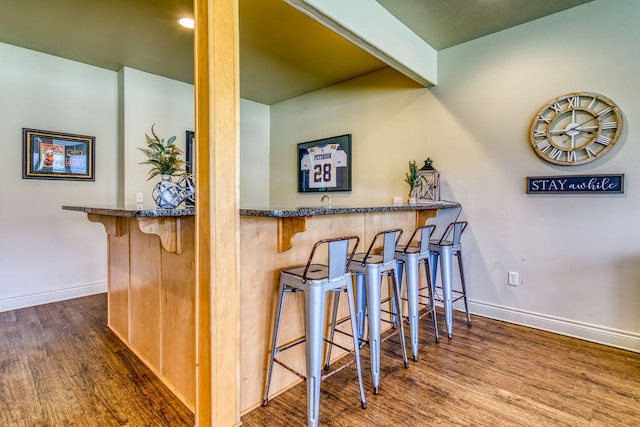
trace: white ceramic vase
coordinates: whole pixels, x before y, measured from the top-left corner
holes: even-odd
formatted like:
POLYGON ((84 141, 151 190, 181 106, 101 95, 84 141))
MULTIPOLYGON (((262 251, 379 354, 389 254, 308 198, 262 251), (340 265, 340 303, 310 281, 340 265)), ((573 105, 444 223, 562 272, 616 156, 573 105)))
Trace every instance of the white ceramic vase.
POLYGON ((167 209, 174 209, 181 203, 181 189, 177 184, 171 181, 171 175, 162 175, 162 180, 156 184, 153 190, 152 196, 158 208, 167 209))

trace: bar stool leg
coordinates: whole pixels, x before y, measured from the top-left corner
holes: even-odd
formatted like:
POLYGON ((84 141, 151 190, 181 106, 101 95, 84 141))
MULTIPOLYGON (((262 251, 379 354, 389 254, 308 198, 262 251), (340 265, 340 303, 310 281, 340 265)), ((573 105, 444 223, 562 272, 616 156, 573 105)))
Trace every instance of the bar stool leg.
POLYGON ((320 394, 321 372, 323 336, 323 326, 325 299, 325 293, 322 288, 315 286, 309 286, 305 291, 306 333, 306 338, 307 398, 308 426, 314 427, 318 425, 320 394))
POLYGON ((356 287, 355 291, 356 293, 356 305, 357 335, 360 342, 360 346, 362 346, 364 342, 365 320, 367 308, 367 299, 365 285, 365 278, 363 273, 354 273, 355 277, 356 287))
POLYGON ((434 300, 433 287, 434 286, 432 281, 431 272, 430 262, 428 258, 425 258, 423 263, 425 268, 425 274, 427 283, 428 293, 428 310, 431 315, 435 338, 436 343, 439 343, 439 335, 436 314, 436 309, 434 300))
MULTIPOLYGON (((396 267, 395 272, 398 282, 400 293, 402 295, 402 286, 403 270, 405 267, 404 261, 396 259, 396 267)), ((392 316, 393 325, 395 328, 399 321, 398 314, 394 312, 392 316)), ((395 307, 395 296, 392 292, 391 298, 392 296, 392 307, 395 307)))
POLYGON ((367 407, 362 378, 360 357, 359 348, 360 341, 356 335, 357 325, 355 316, 354 297, 353 287, 351 283, 347 283, 347 292, 351 325, 352 329, 352 333, 354 346, 354 353, 356 360, 357 373, 358 377, 361 401, 361 406, 364 410, 367 407))
MULTIPOLYGON (((402 311, 401 309, 399 287, 396 278, 395 274, 395 270, 392 270, 392 291, 395 295, 396 305, 395 309, 398 314, 399 318, 402 319, 402 311)), ((405 368, 409 367, 406 349, 406 345, 404 331, 404 323, 399 321, 400 331, 400 338, 403 357, 404 364, 405 368)), ((379 353, 378 358, 379 360, 379 353)))
POLYGON ((263 399, 262 406, 267 406, 268 402, 268 396, 272 377, 274 360, 276 351, 280 326, 280 321, 282 312, 285 289, 286 285, 282 281, 279 285, 278 297, 276 309, 275 313, 274 328, 268 367, 264 394, 263 399))
POLYGON ((437 275, 439 256, 437 252, 430 252, 430 257, 429 255, 430 263, 430 272, 426 274, 430 274, 431 278, 431 283, 432 291, 435 295, 435 288, 437 279, 437 275))
POLYGON ((380 302, 381 284, 379 267, 375 264, 367 264, 364 276, 366 285, 368 325, 369 327, 368 334, 369 338, 370 366, 374 395, 379 395, 380 371, 380 321, 381 311, 380 302))
MULTIPOLYGON (((331 321, 331 325, 329 339, 330 344, 327 347, 327 353, 325 357, 324 368, 325 370, 329 370, 330 363, 331 359, 331 354, 333 345, 332 344, 334 340, 335 331, 337 319, 337 314, 338 310, 341 291, 334 291, 334 296, 331 321)), ((349 314, 352 315, 352 312, 349 314)), ((352 330, 355 331, 355 329, 352 330)))
MULTIPOLYGON (((346 286, 349 310, 349 315, 351 326, 351 334, 353 339, 354 349, 354 353, 356 360, 357 372, 361 395, 361 405, 363 409, 366 409, 366 402, 362 380, 360 354, 360 348, 361 342, 357 335, 357 320, 355 315, 356 311, 354 303, 355 298, 354 297, 353 284, 349 282, 346 286)), ((331 326, 327 355, 325 356, 324 369, 329 370, 331 358, 331 354, 335 332, 339 302, 341 291, 335 292, 332 314, 331 326)))
MULTIPOLYGON (((410 336, 412 352, 414 362, 418 362, 418 273, 418 258, 417 254, 406 254, 406 279, 407 289, 408 315, 410 330, 410 336)), ((401 295, 401 287, 399 284, 398 291, 401 295)), ((398 278, 398 283, 401 283, 401 277, 398 278)))
POLYGON ((458 264, 460 273, 461 281, 461 285, 463 294, 463 298, 467 319, 467 325, 472 327, 472 323, 468 306, 467 296, 466 289, 464 274, 462 259, 462 251, 460 250, 455 253, 458 259, 458 264))
POLYGON ((445 316, 445 321, 448 338, 452 339, 452 283, 451 260, 451 252, 452 248, 451 245, 441 245, 440 261, 443 297, 444 303, 443 301, 445 316))

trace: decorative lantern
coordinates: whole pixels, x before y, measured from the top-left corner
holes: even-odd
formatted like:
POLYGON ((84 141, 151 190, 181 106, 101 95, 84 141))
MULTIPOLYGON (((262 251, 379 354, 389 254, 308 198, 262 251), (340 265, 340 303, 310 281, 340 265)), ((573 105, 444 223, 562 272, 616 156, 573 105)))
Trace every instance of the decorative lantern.
POLYGON ((436 201, 440 201, 440 173, 432 166, 433 160, 429 158, 423 162, 425 162, 424 166, 419 171, 419 191, 416 202, 419 203, 428 203, 436 201))

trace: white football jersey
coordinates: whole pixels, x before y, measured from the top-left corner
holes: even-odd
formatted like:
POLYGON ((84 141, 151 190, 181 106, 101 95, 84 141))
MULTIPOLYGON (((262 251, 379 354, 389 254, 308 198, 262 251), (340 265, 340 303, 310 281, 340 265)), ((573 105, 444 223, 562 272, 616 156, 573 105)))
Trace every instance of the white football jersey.
POLYGON ((336 182, 337 168, 347 166, 347 155, 339 144, 329 144, 322 146, 318 146, 308 149, 301 160, 301 171, 309 171, 309 188, 336 187, 336 182))

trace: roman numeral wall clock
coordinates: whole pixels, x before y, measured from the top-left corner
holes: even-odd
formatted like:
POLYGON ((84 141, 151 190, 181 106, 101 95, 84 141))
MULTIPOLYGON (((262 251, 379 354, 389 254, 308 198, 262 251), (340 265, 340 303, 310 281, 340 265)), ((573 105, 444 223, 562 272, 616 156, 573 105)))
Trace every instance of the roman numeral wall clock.
POLYGON ((564 166, 572 166, 587 163, 598 159, 613 147, 620 137, 623 126, 622 112, 616 104, 608 98, 599 94, 588 92, 579 92, 564 95, 553 99, 540 109, 534 118, 531 126, 529 138, 533 148, 539 157, 551 163, 564 166))

